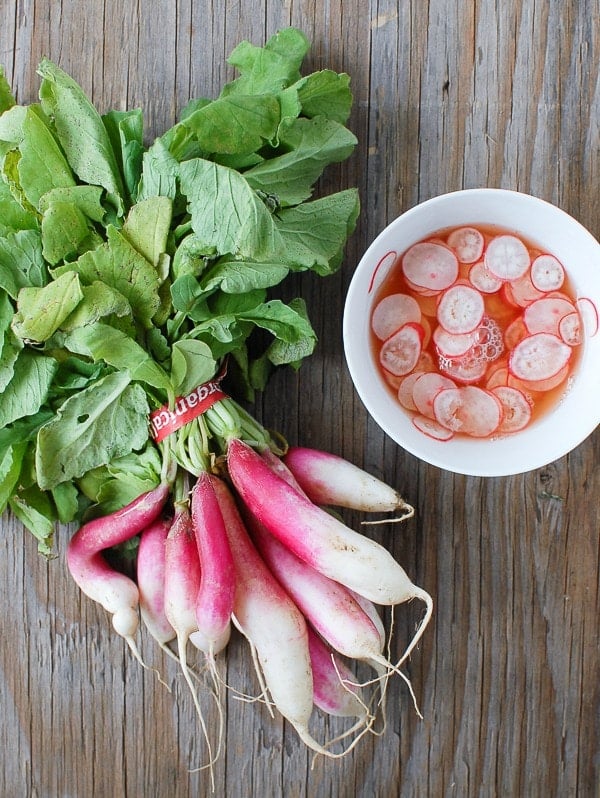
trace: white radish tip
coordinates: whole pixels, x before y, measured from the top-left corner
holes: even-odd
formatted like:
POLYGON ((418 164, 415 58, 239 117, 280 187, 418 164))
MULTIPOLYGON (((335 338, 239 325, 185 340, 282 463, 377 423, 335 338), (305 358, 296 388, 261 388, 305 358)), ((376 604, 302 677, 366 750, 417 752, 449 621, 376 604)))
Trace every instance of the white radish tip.
POLYGON ((117 633, 126 639, 134 636, 137 631, 139 622, 138 613, 132 608, 126 607, 117 611, 112 618, 112 623, 114 628, 117 633))
POLYGON ((402 500, 400 500, 397 508, 401 513, 400 515, 389 518, 385 518, 376 520, 364 520, 360 523, 364 526, 373 526, 391 523, 398 523, 403 522, 411 518, 415 515, 415 508, 402 500))

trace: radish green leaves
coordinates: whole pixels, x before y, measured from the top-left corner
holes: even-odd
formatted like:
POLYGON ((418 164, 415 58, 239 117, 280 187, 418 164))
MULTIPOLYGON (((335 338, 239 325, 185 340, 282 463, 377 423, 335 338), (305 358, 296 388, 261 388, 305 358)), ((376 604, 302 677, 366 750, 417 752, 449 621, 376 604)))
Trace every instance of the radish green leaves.
POLYGON ((275 289, 290 273, 309 270, 324 276, 337 270, 358 214, 358 195, 354 189, 318 197, 315 188, 327 165, 349 158, 357 140, 345 126, 352 103, 348 76, 325 70, 302 76, 301 65, 310 45, 302 33, 290 27, 274 36, 262 47, 241 42, 228 61, 238 72, 215 99, 191 99, 174 126, 146 145, 141 110, 99 112, 74 79, 49 60, 41 61, 39 102, 17 104, 0 70, 0 512, 9 505, 49 552, 53 522, 80 520, 90 505, 102 501, 104 480, 123 481, 118 495, 129 495, 127 468, 119 469, 130 455, 153 449, 148 430, 148 412, 215 374, 228 354, 236 387, 245 399, 264 388, 273 367, 289 364, 296 368, 314 349, 316 337, 302 299, 283 302, 275 289))

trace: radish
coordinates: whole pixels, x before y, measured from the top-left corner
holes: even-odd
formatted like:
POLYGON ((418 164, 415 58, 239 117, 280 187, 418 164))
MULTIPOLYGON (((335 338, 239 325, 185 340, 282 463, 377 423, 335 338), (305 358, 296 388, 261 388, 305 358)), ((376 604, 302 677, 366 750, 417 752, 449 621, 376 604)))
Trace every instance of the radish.
POLYGON ((410 374, 403 378, 397 390, 397 398, 402 407, 409 411, 416 412, 417 408, 414 402, 413 395, 413 390, 415 383, 424 373, 429 373, 419 370, 415 370, 410 374))
POLYGON ((66 557, 69 570, 75 582, 88 597, 102 605, 112 616, 114 630, 125 639, 137 660, 143 664, 134 639, 138 626, 139 591, 137 585, 128 577, 110 567, 102 553, 106 549, 124 542, 140 533, 160 516, 169 494, 169 484, 162 481, 157 487, 141 495, 125 507, 108 516, 95 519, 83 525, 72 537, 67 547, 66 557))
POLYGON ((176 633, 178 654, 181 669, 191 693, 209 753, 209 761, 204 767, 210 768, 213 781, 212 766, 218 757, 223 728, 221 723, 217 753, 213 757, 210 739, 187 660, 187 645, 192 634, 197 631, 196 602, 201 580, 200 562, 189 508, 182 499, 176 502, 174 518, 167 536, 165 547, 165 615, 176 633))
POLYGON ((484 259, 485 265, 492 274, 503 280, 516 280, 528 271, 530 263, 530 257, 528 249, 518 237, 510 234, 503 234, 495 237, 490 241, 485 252, 484 259))
POLYGON ((453 358, 444 357, 440 356, 439 361, 441 370, 451 379, 464 384, 476 383, 483 378, 488 367, 488 363, 485 359, 472 356, 471 352, 467 352, 464 356, 453 358))
POLYGON ((407 322, 421 322, 421 310, 416 300, 408 294, 396 293, 384 297, 376 306, 371 317, 371 326, 374 333, 381 341, 386 339, 407 322))
POLYGON ((535 379, 529 380, 515 377, 511 374, 508 379, 508 385, 524 392, 528 393, 532 392, 543 393, 552 390, 560 385, 568 378, 570 371, 570 364, 566 363, 559 371, 545 379, 535 379))
POLYGON ((560 322, 565 316, 577 312, 575 306, 569 299, 561 297, 545 297, 537 300, 527 306, 523 313, 523 320, 530 334, 544 332, 558 335, 560 322))
POLYGON ((533 302, 545 296, 544 292, 538 289, 531 280, 530 272, 527 272, 519 278, 510 282, 504 283, 502 291, 507 302, 519 308, 524 308, 533 302))
POLYGON ((584 329, 586 333, 589 337, 593 337, 598 333, 600 316, 596 305, 589 297, 581 297, 576 300, 576 307, 581 315, 584 329))
POLYGON ((430 372, 422 375, 419 379, 415 381, 413 388, 413 401, 419 413, 423 416, 434 419, 433 404, 435 397, 440 390, 447 388, 452 388, 456 387, 455 383, 450 378, 435 372, 430 372))
POLYGON ((448 441, 454 437, 453 431, 443 426, 433 419, 422 415, 415 415, 412 420, 413 425, 421 432, 435 440, 444 441, 448 441))
POLYGON ((398 491, 342 457, 315 449, 304 447, 290 447, 283 458, 283 462, 291 472, 302 489, 314 504, 339 506, 365 512, 390 512, 401 511, 403 519, 414 515, 414 509, 406 503, 398 491))
MULTIPOLYGON (((292 725, 304 743, 313 750, 327 756, 335 756, 315 740, 308 729, 313 707, 314 691, 306 621, 300 611, 269 570, 252 544, 231 493, 223 481, 216 477, 213 483, 227 531, 234 562, 236 581, 233 622, 247 639, 255 652, 262 677, 277 709, 292 725)), ((272 473, 257 454, 267 473, 272 473)))
POLYGON ((228 637, 235 590, 233 560, 224 523, 213 486, 213 478, 207 473, 200 473, 191 495, 191 512, 194 532, 199 554, 201 573, 200 587, 196 599, 196 618, 198 635, 195 640, 197 646, 202 635, 208 644, 207 655, 211 658, 220 651, 219 647, 228 637))
POLYGON ((367 711, 360 695, 360 689, 357 685, 355 675, 308 624, 307 628, 309 653, 313 680, 313 700, 315 705, 328 714, 340 717, 357 717, 361 719, 366 719, 367 711))
MULTIPOLYGON (((418 712, 416 700, 409 680, 400 670, 382 655, 385 638, 380 619, 373 605, 363 598, 360 602, 352 591, 323 575, 304 562, 264 528, 257 519, 248 514, 246 522, 257 548, 270 569, 308 621, 330 646, 340 653, 352 659, 365 661, 374 668, 383 684, 381 702, 384 702, 385 681, 390 672, 397 672, 407 684, 418 712)), ((408 650, 401 658, 400 663, 408 656, 408 650)))
POLYGON ((531 418, 531 406, 524 393, 518 389, 508 386, 500 386, 493 389, 492 392, 501 402, 503 411, 502 418, 498 431, 501 433, 510 433, 518 431, 524 428, 529 422, 531 418))
POLYGON ((533 284, 538 290, 546 292, 556 290, 562 287, 565 279, 565 274, 563 266, 557 258, 550 254, 541 254, 534 259, 531 265, 531 279, 533 284))
POLYGON ((161 518, 142 531, 137 553, 136 568, 136 580, 139 592, 139 600, 141 617, 147 629, 163 650, 173 654, 166 644, 176 637, 176 633, 166 617, 164 605, 165 563, 165 554, 166 540, 171 524, 170 520, 161 518))
POLYGON ((453 251, 443 243, 431 242, 419 242, 408 249, 402 259, 402 267, 403 273, 407 280, 418 288, 436 291, 444 290, 453 284, 457 278, 459 269, 457 257, 453 251))
POLYGON ((454 357, 461 356, 467 352, 477 340, 477 330, 464 333, 451 333, 439 324, 433 332, 433 340, 436 346, 436 349, 441 356, 454 357))
POLYGON ((436 421, 453 432, 460 432, 475 437, 488 437, 498 428, 502 419, 502 404, 494 393, 474 386, 464 386, 453 389, 444 389, 435 396, 433 407, 436 421))
POLYGON ((380 351, 380 363, 385 370, 396 376, 401 376, 409 373, 414 369, 421 354, 424 335, 424 328, 418 324, 410 322, 405 324, 385 341, 380 351))
POLYGON ((326 576, 345 585, 357 593, 379 604, 394 605, 417 598, 426 604, 426 614, 405 654, 406 657, 421 636, 432 614, 433 603, 428 593, 411 582, 404 570, 383 546, 349 528, 340 521, 324 511, 274 473, 259 455, 249 446, 238 439, 232 439, 228 444, 227 458, 229 474, 240 496, 252 514, 276 537, 299 557, 326 576))
POLYGON ((555 375, 568 364, 572 351, 571 347, 555 335, 545 332, 539 332, 523 339, 512 351, 509 358, 509 369, 514 376, 520 379, 531 381, 545 380, 555 375))
POLYGON ((481 292, 487 294, 491 294, 496 292, 502 287, 502 281, 490 272, 483 261, 479 261, 470 268, 468 278, 472 285, 481 292))
POLYGON ((457 284, 443 292, 438 305, 437 318, 440 325, 449 333, 456 335, 470 333, 476 329, 483 319, 485 308, 483 299, 479 291, 467 285, 457 284))
POLYGON ((254 517, 247 517, 246 523, 256 547, 269 568, 306 618, 323 638, 340 653, 348 657, 382 665, 387 668, 389 664, 381 655, 381 639, 379 631, 347 588, 318 572, 298 557, 268 531, 254 517))
POLYGON ((582 341, 582 334, 581 319, 579 314, 576 310, 566 314, 560 321, 558 327, 558 334, 564 342, 571 346, 578 346, 582 341))
POLYGON ((176 633, 178 651, 184 675, 189 682, 186 651, 190 635, 197 630, 196 609, 196 601, 201 579, 200 563, 189 509, 184 502, 177 502, 175 510, 175 514, 166 540, 165 563, 165 614, 176 633))
POLYGON ((455 252, 460 263, 472 264, 482 256, 484 245, 484 238, 481 232, 475 228, 471 227, 461 227, 453 230, 448 236, 447 243, 455 252))

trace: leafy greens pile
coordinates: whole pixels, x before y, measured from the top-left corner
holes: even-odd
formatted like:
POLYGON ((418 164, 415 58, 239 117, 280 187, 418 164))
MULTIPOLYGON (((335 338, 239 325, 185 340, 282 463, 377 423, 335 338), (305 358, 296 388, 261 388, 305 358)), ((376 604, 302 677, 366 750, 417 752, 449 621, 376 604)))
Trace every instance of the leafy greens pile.
POLYGON ((345 126, 352 102, 348 76, 325 69, 303 77, 299 71, 309 46, 304 34, 291 27, 276 34, 262 48, 243 41, 228 58, 238 74, 215 99, 194 99, 183 109, 179 121, 147 147, 141 110, 111 111, 101 116, 76 82, 48 59, 40 63, 39 103, 17 105, 2 71, 0 82, 0 513, 8 507, 37 538, 41 552, 50 553, 55 522, 80 521, 88 512, 106 513, 122 506, 158 482, 162 466, 160 450, 149 435, 148 413, 213 377, 226 357, 238 391, 245 400, 264 388, 273 367, 289 364, 296 368, 314 349, 316 337, 301 297, 285 303, 271 291, 291 273, 310 270, 323 277, 336 271, 358 214, 358 196, 354 188, 314 199, 315 186, 326 166, 350 157, 357 140, 345 126))

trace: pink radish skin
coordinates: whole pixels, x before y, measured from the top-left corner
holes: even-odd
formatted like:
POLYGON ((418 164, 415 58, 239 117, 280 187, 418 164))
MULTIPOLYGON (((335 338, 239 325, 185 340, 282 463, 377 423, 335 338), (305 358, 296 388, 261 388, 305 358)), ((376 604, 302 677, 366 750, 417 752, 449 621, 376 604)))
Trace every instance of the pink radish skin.
POLYGON ((365 512, 392 512, 400 510, 408 517, 414 514, 413 508, 407 504, 397 490, 350 462, 339 456, 318 450, 305 447, 290 447, 282 460, 312 502, 316 504, 338 506, 365 512))
POLYGON ((432 609, 432 598, 423 590, 412 583, 403 569, 383 546, 351 529, 317 506, 275 474, 255 451, 240 440, 232 439, 228 447, 228 463, 230 476, 240 496, 249 509, 268 530, 299 557, 328 577, 345 585, 359 594, 379 604, 395 605, 417 597, 426 603, 427 611, 424 623, 428 622, 432 609))
POLYGON ((125 639, 137 659, 142 662, 134 640, 138 627, 139 592, 137 585, 128 577, 111 568, 102 554, 103 550, 127 541, 141 532, 160 516, 169 494, 169 485, 162 483, 154 489, 143 494, 125 507, 106 517, 95 519, 82 526, 74 535, 68 544, 66 556, 68 568, 75 582, 88 597, 102 605, 112 616, 114 630, 125 639))
POLYGON ((190 634, 197 630, 196 611, 196 601, 201 579, 200 563, 189 510, 186 505, 176 505, 175 515, 166 541, 165 564, 165 613, 171 625, 176 632, 180 657, 185 661, 185 650, 190 634))
POLYGON ((334 755, 317 742, 309 732, 309 723, 313 707, 313 681, 309 650, 307 625, 303 615, 269 570, 253 545, 237 509, 234 498, 223 481, 215 477, 214 485, 227 531, 233 556, 236 578, 233 621, 255 650, 267 688, 278 711, 290 722, 306 745, 313 750, 330 757, 334 755))
POLYGON ((336 656, 334 651, 308 626, 307 630, 310 661, 313 675, 313 698, 315 706, 330 715, 341 717, 354 717, 365 718, 366 710, 360 699, 359 689, 356 685, 356 677, 344 663, 336 656))
POLYGON ((221 651, 218 647, 228 635, 233 607, 235 588, 233 560, 225 527, 211 477, 206 473, 201 473, 197 480, 191 495, 191 510, 194 532, 199 554, 201 573, 200 587, 196 600, 196 612, 197 630, 209 644, 207 655, 213 656, 221 651))
POLYGON ((136 577, 139 593, 139 600, 141 616, 146 627, 152 636, 162 648, 177 636, 166 616, 164 604, 165 569, 165 554, 166 540, 172 521, 165 519, 159 519, 144 530, 141 535, 137 554, 136 577))
POLYGON ((274 575, 282 585, 306 618, 323 638, 340 653, 348 657, 388 665, 381 655, 381 641, 379 631, 347 588, 323 575, 304 562, 267 531, 254 518, 247 518, 247 526, 259 552, 274 575))

